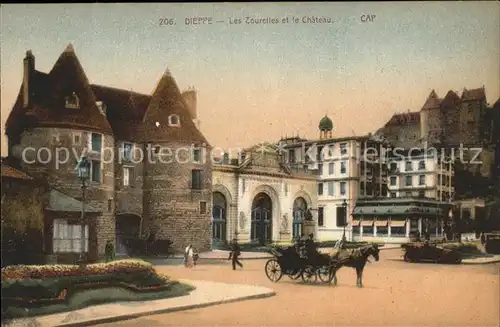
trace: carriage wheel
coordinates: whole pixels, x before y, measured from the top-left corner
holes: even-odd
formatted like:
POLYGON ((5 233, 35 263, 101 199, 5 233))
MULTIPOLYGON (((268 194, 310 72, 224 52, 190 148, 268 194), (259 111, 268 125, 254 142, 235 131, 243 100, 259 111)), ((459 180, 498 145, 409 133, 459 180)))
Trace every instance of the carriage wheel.
POLYGON ((320 280, 324 283, 330 283, 333 277, 333 275, 331 272, 331 268, 327 267, 323 267, 319 268, 318 272, 318 276, 320 280))
POLYGON ((302 271, 301 275, 302 279, 305 283, 315 283, 317 280, 317 271, 311 266, 306 266, 302 271))
POLYGON ((275 259, 271 259, 269 260, 268 260, 265 266, 266 277, 267 276, 269 280, 276 283, 277 282, 281 279, 283 273, 281 268, 277 260, 275 259))
POLYGON ((296 280, 301 277, 302 273, 302 272, 299 268, 299 270, 294 271, 294 273, 290 274, 288 274, 288 277, 293 280, 296 280))

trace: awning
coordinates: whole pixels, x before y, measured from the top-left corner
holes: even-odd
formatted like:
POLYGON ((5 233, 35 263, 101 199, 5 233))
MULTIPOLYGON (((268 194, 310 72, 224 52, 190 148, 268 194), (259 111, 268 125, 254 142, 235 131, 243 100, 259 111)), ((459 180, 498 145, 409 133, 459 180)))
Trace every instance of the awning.
POLYGON ((388 220, 376 220, 375 222, 375 226, 380 227, 386 227, 388 224, 388 220))
POLYGON ((406 220, 391 220, 391 227, 404 227, 406 224, 406 220))
POLYGON ((352 220, 352 226, 359 226, 360 224, 360 220, 352 220))
POLYGON ((363 220, 361 223, 362 226, 372 226, 373 224, 373 220, 363 220))

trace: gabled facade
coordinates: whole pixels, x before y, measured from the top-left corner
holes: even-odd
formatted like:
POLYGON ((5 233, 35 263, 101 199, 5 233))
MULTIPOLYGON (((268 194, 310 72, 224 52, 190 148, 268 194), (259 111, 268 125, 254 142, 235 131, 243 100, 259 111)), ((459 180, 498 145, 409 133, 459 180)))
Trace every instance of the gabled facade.
POLYGON ((196 114, 196 94, 192 89, 183 96, 169 70, 164 73, 151 96, 90 83, 71 45, 61 54, 49 74, 35 70, 35 58, 29 50, 24 61, 24 79, 16 102, 7 121, 6 128, 10 154, 17 157, 22 169, 32 175, 45 178, 51 186, 76 199, 82 199, 81 183, 75 172, 76 163, 82 155, 87 155, 91 161, 91 173, 87 196, 88 203, 99 212, 89 233, 89 242, 97 244, 95 253, 90 253, 91 257, 103 256, 106 240, 116 241, 117 252, 125 252, 124 244, 126 238, 141 236, 172 240, 174 248, 180 249, 191 243, 201 251, 209 249, 211 238, 211 162, 209 155, 210 145, 197 127, 196 114))

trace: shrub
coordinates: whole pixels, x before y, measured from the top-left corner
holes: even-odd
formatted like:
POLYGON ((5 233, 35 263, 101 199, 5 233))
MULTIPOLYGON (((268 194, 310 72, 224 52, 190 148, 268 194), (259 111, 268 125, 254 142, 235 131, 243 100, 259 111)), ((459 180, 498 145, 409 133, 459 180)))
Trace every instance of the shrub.
POLYGON ((141 260, 129 260, 125 259, 106 263, 91 264, 84 267, 83 269, 76 265, 42 265, 38 266, 34 265, 25 265, 9 266, 1 269, 2 277, 2 282, 6 280, 33 279, 55 278, 64 277, 86 277, 94 275, 98 275, 122 273, 129 273, 153 270, 152 264, 141 260))
POLYGON ((478 254, 482 253, 477 243, 469 242, 465 242, 467 243, 444 243, 441 245, 443 248, 455 250, 463 254, 478 254))

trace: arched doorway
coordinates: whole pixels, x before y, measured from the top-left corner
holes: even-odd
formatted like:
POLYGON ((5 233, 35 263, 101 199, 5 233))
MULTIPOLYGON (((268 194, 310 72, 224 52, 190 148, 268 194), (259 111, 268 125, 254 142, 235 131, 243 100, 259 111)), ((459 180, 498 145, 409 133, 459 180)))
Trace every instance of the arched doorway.
POLYGON ((308 208, 307 209, 307 204, 306 200, 302 197, 299 197, 295 199, 293 206, 293 238, 302 236, 303 232, 302 225, 303 227, 303 222, 305 219, 308 208))
POLYGON ((115 250, 117 255, 129 255, 130 249, 129 249, 131 242, 139 237, 139 234, 141 219, 139 216, 132 214, 122 214, 116 216, 115 221, 116 241, 116 245, 115 250))
POLYGON ((268 243, 272 241, 272 201, 268 194, 262 192, 256 195, 252 203, 251 228, 251 240, 260 242, 258 244, 264 244, 268 243))
POLYGON ((227 210, 227 202, 225 197, 222 193, 218 192, 213 192, 212 221, 212 237, 213 241, 217 242, 226 240, 226 232, 227 210))

